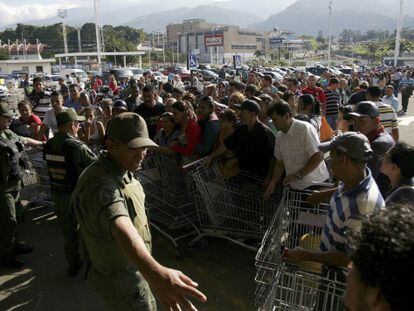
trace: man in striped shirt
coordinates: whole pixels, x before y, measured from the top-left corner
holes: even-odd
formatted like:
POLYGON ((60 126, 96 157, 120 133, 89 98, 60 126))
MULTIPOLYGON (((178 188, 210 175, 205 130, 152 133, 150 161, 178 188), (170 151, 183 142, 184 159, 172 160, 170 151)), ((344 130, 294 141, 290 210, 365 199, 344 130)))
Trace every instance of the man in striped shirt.
POLYGON ((33 90, 28 96, 28 98, 32 105, 32 110, 34 114, 38 116, 42 121, 46 113, 50 108, 51 107, 50 100, 50 93, 46 91, 44 91, 43 86, 44 88, 43 82, 41 77, 35 77, 33 80, 33 85, 34 89, 33 90))
POLYGON ((346 241, 345 239, 346 233, 350 230, 358 230, 361 225, 362 218, 377 209, 384 207, 384 200, 374 179, 367 165, 367 161, 371 158, 373 153, 368 140, 363 134, 354 132, 348 132, 339 136, 334 140, 320 145, 319 149, 324 152, 330 151, 332 171, 335 176, 340 182, 330 201, 330 209, 323 230, 320 248, 320 251, 310 251, 299 248, 284 251, 284 258, 293 262, 310 261, 319 262, 327 266, 336 267, 345 267, 349 264, 350 260, 345 252, 346 241))
POLYGON ((397 115, 394 109, 389 105, 381 101, 382 89, 378 86, 372 86, 367 89, 367 100, 374 102, 379 110, 380 114, 379 116, 381 125, 383 126, 386 132, 390 134, 393 138, 396 143, 399 139, 399 133, 398 120, 397 115))
POLYGON ((333 130, 336 130, 336 121, 338 117, 338 110, 340 103, 340 94, 338 90, 339 84, 339 80, 336 78, 330 78, 329 83, 329 84, 326 90, 324 90, 324 93, 326 100, 325 110, 324 113, 327 121, 333 130))

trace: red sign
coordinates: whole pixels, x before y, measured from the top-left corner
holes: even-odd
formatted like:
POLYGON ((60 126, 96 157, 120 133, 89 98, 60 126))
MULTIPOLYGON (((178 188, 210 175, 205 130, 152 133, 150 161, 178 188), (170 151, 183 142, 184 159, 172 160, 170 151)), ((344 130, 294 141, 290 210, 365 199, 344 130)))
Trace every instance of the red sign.
POLYGON ((206 34, 204 38, 204 44, 206 47, 217 46, 223 46, 224 39, 224 35, 222 34, 206 34))

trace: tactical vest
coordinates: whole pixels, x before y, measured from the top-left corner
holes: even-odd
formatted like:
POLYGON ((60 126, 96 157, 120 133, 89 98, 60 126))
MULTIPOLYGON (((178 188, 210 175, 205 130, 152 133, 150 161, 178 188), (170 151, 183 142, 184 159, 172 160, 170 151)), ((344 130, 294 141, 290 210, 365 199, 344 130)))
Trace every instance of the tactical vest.
POLYGON ((8 155, 10 163, 9 174, 6 178, 8 180, 19 180, 24 176, 24 171, 30 167, 28 162, 29 160, 26 153, 24 145, 19 141, 13 138, 9 139, 6 139, 0 136, 0 149, 8 155))
POLYGON ((49 176, 50 179, 51 191, 63 194, 71 194, 75 187, 79 177, 75 167, 71 164, 73 164, 72 154, 74 149, 79 148, 83 143, 75 139, 67 138, 63 144, 61 150, 52 150, 52 144, 50 140, 43 149, 44 157, 47 163, 49 176))
POLYGON ((96 269, 102 273, 110 273, 122 271, 129 268, 130 264, 126 258, 121 252, 115 240, 107 236, 99 229, 100 225, 98 219, 92 218, 87 205, 83 206, 79 200, 84 190, 92 184, 99 182, 104 178, 109 182, 119 185, 120 194, 124 198, 129 216, 136 230, 143 240, 148 251, 152 251, 151 235, 144 205, 145 201, 145 195, 141 184, 134 178, 131 183, 126 184, 113 177, 98 160, 87 169, 83 174, 72 196, 73 199, 72 204, 86 244, 88 249, 92 264, 96 269))

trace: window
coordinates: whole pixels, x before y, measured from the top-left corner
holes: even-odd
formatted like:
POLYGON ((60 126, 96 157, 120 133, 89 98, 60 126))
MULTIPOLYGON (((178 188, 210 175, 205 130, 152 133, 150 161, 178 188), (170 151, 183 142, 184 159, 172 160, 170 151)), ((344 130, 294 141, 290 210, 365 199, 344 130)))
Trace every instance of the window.
POLYGON ((36 66, 36 72, 43 72, 43 66, 36 66))
POLYGON ((245 49, 246 50, 257 50, 257 45, 232 45, 231 47, 232 49, 241 50, 245 49))

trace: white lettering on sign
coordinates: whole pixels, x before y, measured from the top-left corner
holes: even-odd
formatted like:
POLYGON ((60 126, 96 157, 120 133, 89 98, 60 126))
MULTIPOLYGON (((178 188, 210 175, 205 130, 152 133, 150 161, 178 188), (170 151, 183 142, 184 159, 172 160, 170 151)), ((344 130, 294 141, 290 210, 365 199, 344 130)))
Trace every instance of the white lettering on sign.
POLYGON ((204 42, 206 47, 207 46, 222 46, 224 40, 223 35, 205 35, 204 42))

